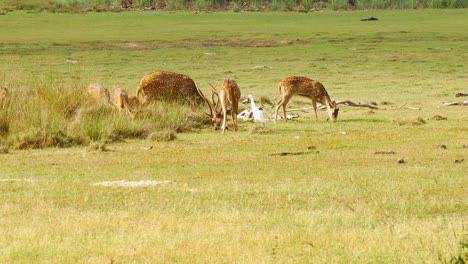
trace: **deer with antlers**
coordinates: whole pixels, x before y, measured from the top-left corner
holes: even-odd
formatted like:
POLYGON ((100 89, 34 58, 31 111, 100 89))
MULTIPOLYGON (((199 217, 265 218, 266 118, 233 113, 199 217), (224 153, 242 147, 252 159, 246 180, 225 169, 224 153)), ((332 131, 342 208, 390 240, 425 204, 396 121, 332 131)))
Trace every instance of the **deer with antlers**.
POLYGON ((317 109, 317 102, 321 103, 327 107, 329 118, 332 122, 336 122, 339 110, 336 106, 336 101, 331 100, 324 86, 318 81, 313 80, 305 77, 296 76, 292 76, 282 80, 279 84, 279 90, 282 96, 282 97, 277 103, 276 109, 275 122, 277 121, 279 109, 281 106, 283 110, 285 121, 287 120, 286 115, 286 106, 290 100, 294 95, 297 95, 309 98, 312 100, 312 104, 315 114, 316 120, 318 120, 317 109))
POLYGON ((0 91, 0 110, 3 110, 7 108, 9 99, 9 93, 7 88, 6 87, 2 87, 0 91))
POLYGON ((226 128, 226 121, 229 110, 230 111, 232 119, 234 130, 236 131, 238 130, 237 121, 238 107, 241 95, 240 90, 235 80, 225 79, 219 92, 217 92, 215 87, 210 84, 212 87, 212 104, 209 101, 197 87, 199 93, 208 105, 210 110, 210 116, 212 120, 213 126, 218 129, 222 121, 222 133, 224 133, 226 128), (218 98, 217 102, 215 101, 214 97, 218 98), (222 106, 219 108, 219 104, 222 106))

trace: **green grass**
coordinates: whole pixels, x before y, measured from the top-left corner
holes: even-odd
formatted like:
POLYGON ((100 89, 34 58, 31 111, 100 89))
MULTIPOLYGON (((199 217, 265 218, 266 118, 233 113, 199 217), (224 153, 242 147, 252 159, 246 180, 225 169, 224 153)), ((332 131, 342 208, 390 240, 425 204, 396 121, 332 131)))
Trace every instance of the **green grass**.
MULTIPOLYGON (((116 263, 285 263, 431 263, 467 260, 467 164, 468 113, 465 106, 442 107, 442 102, 460 100, 454 94, 465 90, 468 79, 466 68, 468 23, 465 10, 409 10, 405 11, 381 11, 294 13, 168 13, 154 12, 63 14, 12 12, 0 18, 0 84, 9 88, 12 95, 6 133, 1 136, 0 166, 0 263, 105 263, 112 260, 116 263), (235 78, 244 96, 250 94, 265 102, 278 95, 277 84, 282 78, 292 75, 304 75, 321 81, 333 98, 385 104, 386 110, 370 110, 341 106, 337 124, 329 124, 323 111, 316 123, 312 114, 299 112, 301 119, 267 124, 268 133, 252 133, 256 124, 240 123, 239 133, 228 131, 225 135, 207 128, 196 129, 177 134, 176 140, 133 139, 111 144, 93 143, 94 149, 85 146, 21 150, 7 142, 20 142, 18 138, 23 132, 33 139, 41 135, 69 136, 63 142, 81 136, 87 143, 113 132, 125 138, 149 126, 163 135, 188 120, 200 120, 198 115, 191 117, 191 108, 169 103, 157 104, 149 116, 134 120, 122 114, 90 105, 82 94, 90 82, 104 83, 108 88, 123 87, 134 95, 138 81, 146 74, 156 70, 169 70, 190 75, 205 92, 210 91, 207 82, 216 83, 225 78, 235 78), (172 183, 151 187, 95 187, 96 182, 114 180, 168 180, 172 183), (65 130, 76 119, 77 113, 63 110, 78 104, 76 109, 90 107, 89 116, 73 129, 65 130), (271 156, 276 152, 306 152, 303 156, 271 156), (378 22, 361 22, 360 18, 379 17, 378 22), (396 155, 378 155, 374 152, 395 150, 396 155), (78 64, 64 64, 64 58, 76 59, 78 64), (447 120, 432 120, 433 115, 445 116, 447 120), (318 153, 307 150, 314 145, 318 153), (264 65, 272 68, 253 69, 264 65), (448 149, 437 148, 444 143, 448 149)), ((303 107, 309 101, 293 100, 291 108, 303 107)), ((5 132, 5 119, 1 119, 0 128, 5 132)))

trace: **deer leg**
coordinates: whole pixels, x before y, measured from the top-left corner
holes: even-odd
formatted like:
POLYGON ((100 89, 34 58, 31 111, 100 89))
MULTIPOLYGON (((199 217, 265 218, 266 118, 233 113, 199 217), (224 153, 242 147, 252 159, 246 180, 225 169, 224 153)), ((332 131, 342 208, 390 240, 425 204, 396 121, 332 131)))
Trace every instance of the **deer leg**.
POLYGON ((291 98, 292 94, 291 96, 284 96, 282 105, 284 117, 285 122, 287 121, 286 108, 286 107, 288 103, 291 98))
POLYGON ((227 116, 226 112, 223 111, 223 118, 222 129, 222 133, 225 133, 226 125, 226 114, 227 116))
POLYGON ((234 130, 237 131, 238 129, 238 123, 237 121, 238 107, 234 105, 232 107, 231 114, 234 126, 234 130))
POLYGON ((237 115, 235 111, 234 110, 230 110, 232 111, 231 114, 233 124, 234 130, 235 131, 237 131, 237 115))
POLYGON ((277 104, 275 119, 275 123, 277 120, 279 109, 281 107, 283 108, 283 112, 285 121, 287 121, 286 114, 286 106, 288 103, 290 99, 290 97, 288 96, 283 96, 283 97, 277 104))
POLYGON ((316 121, 318 121, 317 107, 317 103, 316 99, 312 99, 312 105, 315 113, 316 121))
POLYGON ((222 131, 222 133, 224 133, 226 128, 227 111, 227 108, 225 103, 223 103, 221 104, 223 116, 222 131))
POLYGON ((275 114, 275 117, 274 122, 276 123, 278 117, 279 109, 281 106, 283 101, 283 97, 282 99, 280 99, 277 103, 275 114))

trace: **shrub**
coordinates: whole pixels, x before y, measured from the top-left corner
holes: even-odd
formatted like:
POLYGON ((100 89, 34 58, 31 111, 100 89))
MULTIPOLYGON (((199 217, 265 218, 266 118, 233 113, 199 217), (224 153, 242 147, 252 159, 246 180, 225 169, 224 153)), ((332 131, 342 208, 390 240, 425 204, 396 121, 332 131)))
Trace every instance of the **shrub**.
POLYGON ((18 84, 11 89, 11 100, 7 111, 0 111, 0 139, 5 142, 9 142, 13 147, 20 149, 54 147, 69 147, 75 145, 85 145, 91 142, 105 141, 110 142, 125 140, 127 138, 145 138, 154 131, 187 131, 208 125, 208 118, 204 114, 205 106, 194 106, 186 103, 158 101, 142 110, 140 114, 134 117, 116 110, 109 104, 96 102, 90 99, 85 92, 89 82, 74 75, 70 80, 58 81, 53 75, 40 80, 35 79, 33 83, 22 83, 18 80, 9 80, 9 82, 18 84))
POLYGON ((148 137, 149 140, 154 141, 161 142, 165 142, 172 141, 176 139, 176 132, 172 130, 167 130, 163 131, 159 131, 151 133, 148 137))
POLYGON ((308 11, 313 8, 314 4, 314 1, 312 0, 301 0, 301 4, 304 10, 308 11))

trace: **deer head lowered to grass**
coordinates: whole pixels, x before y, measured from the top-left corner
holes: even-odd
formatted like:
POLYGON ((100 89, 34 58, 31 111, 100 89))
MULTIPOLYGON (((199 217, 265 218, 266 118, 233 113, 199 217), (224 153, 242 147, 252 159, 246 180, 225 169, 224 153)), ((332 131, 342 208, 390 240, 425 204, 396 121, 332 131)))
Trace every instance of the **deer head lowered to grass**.
POLYGON ((128 113, 129 114, 133 117, 135 117, 141 110, 141 104, 138 98, 134 96, 128 96, 128 94, 125 89, 121 88, 118 88, 114 90, 114 104, 117 108, 119 111, 128 113))
POLYGON ((278 117, 279 108, 282 107, 285 119, 285 121, 287 120, 286 115, 286 106, 291 98, 295 95, 297 95, 309 98, 312 100, 312 104, 315 114, 316 120, 318 120, 317 109, 317 102, 321 103, 327 107, 329 118, 332 122, 336 122, 339 110, 336 106, 336 101, 331 100, 324 86, 320 82, 304 77, 296 76, 292 76, 282 80, 279 84, 279 90, 282 96, 282 97, 277 103, 275 114, 275 123, 278 117))
POLYGON ((109 91, 104 85, 97 83, 91 83, 88 87, 87 93, 90 96, 95 100, 102 103, 110 103, 110 95, 109 91))
POLYGON ((142 105, 146 105, 156 99, 177 99, 192 102, 203 103, 203 99, 200 95, 194 81, 189 76, 172 72, 164 71, 156 71, 143 77, 139 83, 136 96, 140 101, 142 105))
POLYGON ((217 92, 215 87, 210 84, 212 87, 212 103, 204 96, 200 89, 197 88, 200 95, 205 101, 208 104, 210 111, 209 117, 210 116, 215 129, 218 129, 221 123, 222 133, 224 133, 226 128, 226 121, 228 113, 230 111, 234 129, 236 132, 238 128, 237 121, 238 107, 241 95, 241 92, 235 80, 225 79, 219 92, 217 92), (217 97, 218 101, 215 101, 215 97, 217 97))

